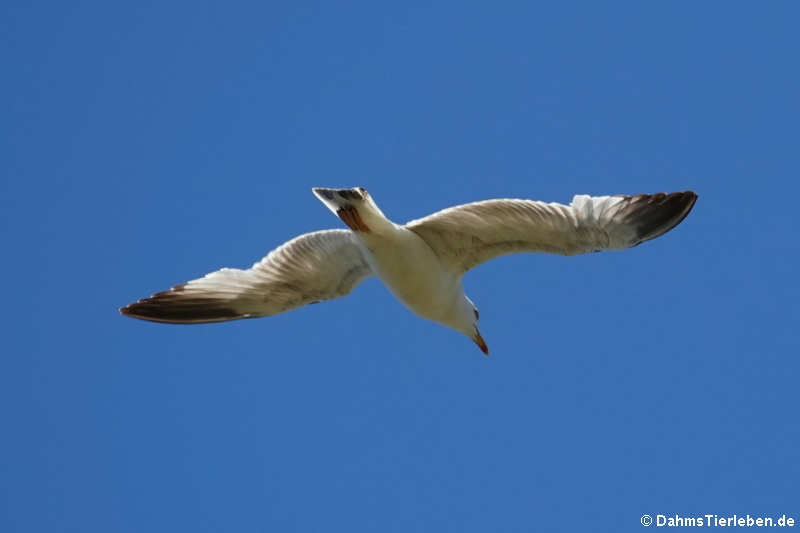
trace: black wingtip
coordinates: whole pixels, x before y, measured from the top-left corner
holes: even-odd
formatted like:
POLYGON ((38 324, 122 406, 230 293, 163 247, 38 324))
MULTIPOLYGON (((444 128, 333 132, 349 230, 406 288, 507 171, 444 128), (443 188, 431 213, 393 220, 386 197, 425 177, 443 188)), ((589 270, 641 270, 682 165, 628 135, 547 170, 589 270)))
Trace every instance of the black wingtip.
POLYGON ((688 215, 692 210, 697 200, 698 196, 694 191, 688 190, 681 193, 672 193, 678 196, 680 205, 679 214, 672 225, 664 232, 666 232, 680 224, 688 215))
POLYGON ((229 307, 229 303, 223 299, 194 296, 184 291, 185 284, 181 284, 120 308, 119 312, 123 315, 142 320, 165 323, 184 324, 217 322, 234 320, 249 317, 229 307))
POLYGON ((698 197, 694 191, 689 190, 681 192, 648 194, 643 194, 629 197, 628 204, 624 209, 624 218, 635 227, 638 237, 636 244, 658 237, 666 233, 681 223, 691 211, 698 197))

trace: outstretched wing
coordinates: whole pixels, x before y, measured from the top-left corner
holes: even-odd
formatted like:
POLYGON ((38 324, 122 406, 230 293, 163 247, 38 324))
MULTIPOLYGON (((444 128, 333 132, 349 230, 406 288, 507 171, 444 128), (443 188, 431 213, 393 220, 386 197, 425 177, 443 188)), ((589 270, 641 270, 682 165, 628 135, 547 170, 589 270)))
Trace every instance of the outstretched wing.
POLYGON ((247 270, 225 268, 138 301, 120 309, 121 313, 136 318, 158 322, 179 323, 205 323, 266 316, 288 311, 304 305, 347 295, 362 280, 373 274, 365 258, 362 246, 350 230, 325 230, 302 235, 284 244, 247 270))
POLYGON ((698 196, 692 191, 685 192, 595 197, 576 195, 569 206, 563 204, 511 199, 490 200, 452 207, 408 223, 406 227, 416 233, 429 244, 445 267, 460 274, 490 259, 507 254, 523 252, 541 252, 572 255, 602 250, 617 250, 631 247, 664 234, 682 221, 692 208, 698 196))

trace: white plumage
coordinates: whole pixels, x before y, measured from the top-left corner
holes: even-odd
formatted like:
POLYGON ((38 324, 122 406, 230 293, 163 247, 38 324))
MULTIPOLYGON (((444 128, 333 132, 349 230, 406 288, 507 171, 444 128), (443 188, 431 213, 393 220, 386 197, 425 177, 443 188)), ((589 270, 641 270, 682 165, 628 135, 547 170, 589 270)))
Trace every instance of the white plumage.
POLYGON ((470 336, 487 355, 489 351, 477 328, 478 311, 464 293, 460 279, 466 271, 497 256, 521 252, 542 252, 566 255, 628 248, 656 237, 675 227, 691 210, 698 195, 692 192, 629 196, 575 196, 570 205, 511 199, 488 200, 452 207, 400 226, 385 218, 365 188, 313 190, 316 196, 349 226, 350 230, 324 230, 302 235, 277 248, 247 270, 226 268, 123 307, 120 312, 136 318, 168 323, 203 323, 274 315, 304 305, 347 295, 359 282, 372 275, 378 276, 398 299, 419 316, 445 325, 470 336))

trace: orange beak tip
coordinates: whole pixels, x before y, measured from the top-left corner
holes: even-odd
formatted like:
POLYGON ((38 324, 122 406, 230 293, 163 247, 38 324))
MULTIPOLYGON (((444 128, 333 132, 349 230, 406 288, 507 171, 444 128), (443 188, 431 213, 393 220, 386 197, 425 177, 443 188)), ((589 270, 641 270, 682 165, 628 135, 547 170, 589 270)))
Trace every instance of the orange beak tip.
POLYGON ((489 351, 488 347, 485 342, 480 333, 476 333, 474 337, 473 336, 473 341, 477 344, 481 351, 488 357, 489 355, 489 351))

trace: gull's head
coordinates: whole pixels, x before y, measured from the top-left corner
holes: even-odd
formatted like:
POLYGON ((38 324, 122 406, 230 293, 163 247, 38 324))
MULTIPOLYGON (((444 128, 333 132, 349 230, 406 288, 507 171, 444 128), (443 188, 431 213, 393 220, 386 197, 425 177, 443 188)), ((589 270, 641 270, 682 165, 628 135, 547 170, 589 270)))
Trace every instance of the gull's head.
POLYGON ((488 356, 489 350, 485 342, 478 329, 479 313, 477 307, 464 295, 459 302, 455 309, 455 313, 451 318, 451 322, 447 325, 461 332, 473 340, 483 353, 488 356))

